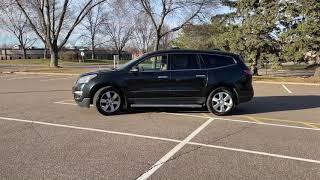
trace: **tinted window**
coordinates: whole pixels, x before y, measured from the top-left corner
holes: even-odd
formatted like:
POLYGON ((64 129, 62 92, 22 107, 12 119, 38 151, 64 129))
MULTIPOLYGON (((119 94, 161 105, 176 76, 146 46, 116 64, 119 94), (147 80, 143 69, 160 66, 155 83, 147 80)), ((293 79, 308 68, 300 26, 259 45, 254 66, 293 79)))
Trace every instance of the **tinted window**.
POLYGON ((197 55, 193 54, 173 54, 169 57, 171 57, 171 62, 172 68, 170 69, 175 70, 194 69, 200 69, 199 61, 198 60, 197 55))
POLYGON ((235 62, 233 58, 228 56, 212 55, 202 54, 204 55, 201 55, 207 66, 207 68, 214 68, 226 66, 230 65, 235 64, 235 62))
POLYGON ((166 71, 168 66, 168 60, 167 55, 159 55, 161 56, 156 56, 150 57, 146 59, 142 62, 137 65, 139 69, 139 71, 166 71))

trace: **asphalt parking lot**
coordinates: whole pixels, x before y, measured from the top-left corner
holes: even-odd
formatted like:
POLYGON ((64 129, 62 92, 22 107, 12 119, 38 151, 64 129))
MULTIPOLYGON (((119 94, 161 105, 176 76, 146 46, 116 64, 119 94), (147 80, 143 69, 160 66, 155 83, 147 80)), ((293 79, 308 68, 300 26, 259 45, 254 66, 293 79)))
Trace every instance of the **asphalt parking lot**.
POLYGON ((154 179, 320 179, 320 86, 268 84, 254 83, 255 97, 253 101, 239 106, 232 116, 217 117, 203 110, 174 110, 164 109, 155 111, 151 109, 138 110, 115 116, 105 117, 97 113, 94 108, 84 109, 76 106, 72 100, 71 88, 77 76, 45 75, 0 74, 0 179, 143 179, 147 178, 154 179))

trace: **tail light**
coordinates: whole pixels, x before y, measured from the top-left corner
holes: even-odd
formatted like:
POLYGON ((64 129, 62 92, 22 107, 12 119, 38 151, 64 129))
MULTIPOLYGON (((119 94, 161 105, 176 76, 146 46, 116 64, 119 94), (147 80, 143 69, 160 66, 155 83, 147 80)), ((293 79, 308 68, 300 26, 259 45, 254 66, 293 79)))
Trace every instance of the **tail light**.
POLYGON ((247 69, 243 71, 245 72, 245 74, 252 76, 252 74, 251 70, 247 69))

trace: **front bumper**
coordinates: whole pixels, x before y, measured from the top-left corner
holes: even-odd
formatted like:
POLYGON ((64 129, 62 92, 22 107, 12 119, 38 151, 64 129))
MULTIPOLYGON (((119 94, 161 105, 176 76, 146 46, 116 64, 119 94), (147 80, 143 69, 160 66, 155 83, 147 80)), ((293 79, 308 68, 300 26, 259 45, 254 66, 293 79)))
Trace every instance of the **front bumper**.
POLYGON ((72 88, 72 92, 74 97, 75 102, 81 107, 91 108, 90 107, 90 98, 87 98, 83 97, 83 86, 82 86, 77 85, 72 88))
POLYGON ((75 100, 76 103, 81 107, 90 108, 90 98, 84 98, 81 100, 75 100))

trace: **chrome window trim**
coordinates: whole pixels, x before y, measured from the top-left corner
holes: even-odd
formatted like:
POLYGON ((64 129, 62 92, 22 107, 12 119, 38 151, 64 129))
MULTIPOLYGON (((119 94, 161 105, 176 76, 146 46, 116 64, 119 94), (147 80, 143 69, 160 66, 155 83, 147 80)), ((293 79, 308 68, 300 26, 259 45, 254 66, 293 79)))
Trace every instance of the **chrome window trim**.
POLYGON ((169 72, 169 70, 165 70, 167 71, 140 71, 137 73, 149 73, 150 72, 155 73, 159 73, 164 72, 162 73, 169 72))
POLYGON ((212 70, 225 68, 233 66, 236 66, 238 64, 233 64, 225 66, 224 66, 213 68, 207 68, 208 70, 212 70))
POLYGON ((148 71, 139 71, 139 73, 143 73, 148 72, 146 73, 150 72, 155 73, 163 72, 167 72, 169 71, 168 69, 170 65, 169 62, 169 55, 168 53, 164 53, 162 54, 156 54, 148 56, 144 58, 135 64, 134 66, 137 66, 141 63, 153 57, 161 56, 165 56, 163 55, 167 56, 167 63, 168 67, 166 71, 159 71, 161 70, 157 71, 150 71, 152 70, 148 71))
POLYGON ((169 72, 182 71, 202 71, 207 70, 207 68, 205 69, 188 69, 174 70, 168 70, 169 72))
POLYGON ((168 63, 169 70, 163 71, 143 71, 140 73, 146 73, 144 72, 151 73, 155 73, 168 72, 185 71, 194 71, 209 70, 220 69, 229 67, 237 65, 238 63, 235 59, 234 57, 228 55, 224 55, 212 53, 205 53, 199 52, 195 53, 185 52, 167 52, 167 53, 160 54, 162 53, 151 55, 146 57, 140 61, 134 66, 136 66, 147 59, 148 58, 149 58, 157 56, 161 56, 166 55, 168 59, 168 63), (172 54, 195 54, 198 58, 198 60, 203 62, 206 67, 206 64, 204 60, 201 55, 210 55, 221 56, 225 57, 232 58, 234 62, 234 64, 226 65, 228 66, 223 66, 212 68, 202 67, 200 61, 200 69, 187 69, 171 70, 171 63, 169 63, 170 62, 169 55, 171 55, 172 54))

